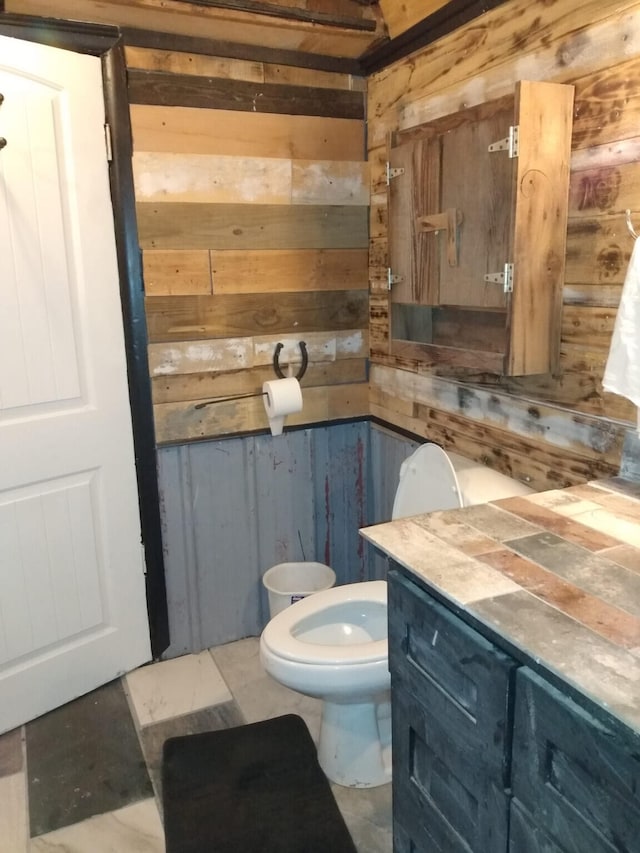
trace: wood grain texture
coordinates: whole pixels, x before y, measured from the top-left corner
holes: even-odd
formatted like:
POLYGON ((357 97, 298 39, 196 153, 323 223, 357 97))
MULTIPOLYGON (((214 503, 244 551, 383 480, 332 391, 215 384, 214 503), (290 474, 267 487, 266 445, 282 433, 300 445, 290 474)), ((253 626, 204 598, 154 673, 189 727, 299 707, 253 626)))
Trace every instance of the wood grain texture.
POLYGON ((364 119, 363 93, 341 90, 315 89, 303 86, 284 85, 218 78, 202 77, 132 69, 128 75, 129 100, 133 104, 147 104, 273 113, 323 116, 348 119, 364 119))
MULTIPOLYGON (((157 439, 160 444, 178 441, 183 442, 197 439, 240 434, 268 429, 268 421, 262 400, 257 398, 219 403, 197 410, 192 403, 165 403, 154 405, 154 411, 157 439)), ((285 427, 299 425, 324 423, 342 418, 367 416, 369 411, 367 383, 307 388, 303 396, 303 411, 287 417, 285 427)))
POLYGON ((633 0, 586 0, 578 6, 571 0, 559 0, 550 6, 542 0, 534 2, 516 0, 488 12, 479 19, 447 36, 417 54, 371 76, 369 83, 369 115, 378 119, 371 131, 370 141, 373 146, 383 144, 386 133, 398 126, 408 127, 457 110, 461 103, 473 105, 507 94, 518 79, 549 79, 572 82, 581 72, 571 72, 572 66, 592 70, 606 66, 605 56, 621 55, 628 39, 627 33, 633 27, 633 11, 638 4, 633 0), (611 31, 609 44, 590 39, 591 28, 611 17, 616 24, 616 16, 622 16, 629 11, 629 17, 611 31), (439 101, 438 112, 398 117, 399 112, 419 104, 423 99, 439 101), (451 64, 451 56, 459 57, 459 61, 451 64), (495 78, 496 88, 487 87, 495 78))
POLYGON ((394 0, 380 0, 380 6, 391 38, 395 38, 407 30, 447 4, 450 0, 405 0, 401 4, 394 0))
POLYGON ((367 293, 363 291, 345 291, 341 292, 282 293, 276 300, 269 294, 164 297, 160 296, 147 299, 147 314, 149 338, 150 343, 173 340, 244 337, 260 334, 278 334, 295 330, 296 334, 307 332, 365 328, 367 320, 367 293))
POLYGON ((215 154, 255 157, 274 157, 317 160, 363 161, 365 156, 363 122, 356 119, 340 119, 314 116, 284 115, 255 112, 241 112, 227 109, 211 110, 186 107, 171 107, 131 104, 131 115, 135 151, 163 151, 176 153, 215 154))
MULTIPOLYGON (((158 404, 175 402, 198 401, 260 391, 264 382, 274 378, 273 366, 270 365, 222 373, 193 373, 153 378, 152 385, 153 402, 158 404)), ((301 381, 302 388, 341 384, 366 383, 367 373, 365 359, 347 359, 338 361, 311 363, 301 381)))
POLYGON ((207 56, 200 54, 125 46, 125 58, 128 68, 149 71, 158 71, 199 76, 251 81, 260 83, 264 82, 264 66, 262 62, 207 56))
MULTIPOLYGON (((282 342, 281 365, 300 364, 299 340, 306 340, 310 363, 306 379, 315 387, 364 383, 368 335, 366 329, 368 169, 364 160, 363 85, 346 73, 290 67, 291 57, 281 53, 282 64, 192 53, 128 47, 131 89, 151 84, 139 100, 158 101, 132 105, 135 183, 140 240, 148 267, 149 360, 157 406, 181 403, 213 396, 232 396, 246 387, 251 394, 269 374, 275 346, 282 342), (215 302, 198 300, 214 286, 215 302), (200 264, 198 280, 187 265, 200 264)), ((172 414, 175 436, 163 429, 163 440, 189 440, 197 435, 172 414)), ((226 423, 217 422, 212 436, 242 430, 226 409, 226 423)), ((337 408, 330 417, 341 417, 337 408)))
POLYGON ((143 275, 146 296, 171 295, 200 295, 212 293, 212 280, 209 253, 205 250, 190 251, 186 250, 145 250, 143 254, 143 275))
POLYGON ((184 203, 157 204, 142 202, 137 205, 139 240, 142 248, 171 249, 290 249, 365 248, 368 243, 367 208, 351 206, 281 205, 241 205, 184 203))
POLYGON ((140 202, 188 202, 230 204, 321 204, 366 206, 369 200, 368 173, 365 163, 326 161, 303 161, 265 157, 243 157, 228 155, 182 154, 163 152, 139 152, 134 154, 133 162, 136 199, 140 202))
POLYGON ((287 50, 300 50, 332 56, 358 57, 380 35, 374 30, 338 26, 325 22, 301 21, 238 10, 165 0, 159 5, 153 0, 72 0, 5 0, 5 11, 27 14, 90 21, 156 31, 287 50))
POLYGON ((211 264, 215 294, 268 292, 272 293, 323 290, 347 290, 366 289, 368 285, 367 249, 271 250, 219 251, 211 252, 211 264))
POLYGON ((290 65, 281 65, 264 63, 264 81, 283 84, 309 86, 315 88, 343 89, 366 92, 366 78, 333 72, 302 68, 298 68, 290 65))
POLYGON ((571 86, 546 83, 533 83, 522 81, 517 90, 518 123, 520 127, 519 144, 515 178, 515 214, 513 237, 514 284, 509 315, 508 348, 505 362, 506 374, 517 375, 550 373, 557 369, 560 340, 560 319, 565 262, 569 183, 569 165, 571 142, 571 120, 574 92, 571 86), (531 237, 534 232, 536 252, 532 251, 531 237), (553 127, 553 133, 544 130, 553 127))
MULTIPOLYGON (((449 430, 463 430, 479 443, 476 450, 471 452, 471 458, 479 458, 473 454, 486 453, 499 458, 507 439, 503 436, 500 444, 482 442, 482 435, 495 438, 495 431, 504 432, 506 436, 513 436, 514 447, 536 446, 538 454, 548 453, 557 464, 563 453, 583 459, 581 474, 588 470, 603 476, 617 464, 624 437, 624 427, 619 424, 565 410, 559 407, 537 403, 491 389, 484 389, 452 383, 446 380, 373 365, 371 371, 371 385, 387 393, 417 403, 417 420, 423 417, 425 421, 421 435, 443 438, 449 430), (588 469, 590 457, 593 461, 593 467, 588 469)), ((471 447, 467 441, 463 455, 469 455, 471 447)), ((521 449, 523 465, 526 461, 526 452, 521 449)), ((570 483, 581 482, 577 475, 570 483)))
POLYGON ((280 362, 284 371, 291 364, 296 373, 301 362, 300 341, 302 337, 306 345, 310 365, 341 360, 364 359, 368 351, 368 336, 365 329, 349 329, 344 331, 305 332, 303 336, 293 332, 271 335, 260 335, 231 338, 184 340, 150 344, 148 349, 151 377, 174 376, 209 373, 234 373, 237 377, 239 370, 271 365, 277 344, 282 344, 280 362))
MULTIPOLYGON (((558 419, 545 431, 551 441, 563 424, 582 414, 603 418, 606 425, 635 421, 635 411, 627 399, 603 392, 601 381, 617 307, 633 244, 624 221, 624 210, 629 206, 640 224, 640 211, 635 203, 640 147, 636 127, 640 101, 635 84, 640 54, 640 11, 638 2, 571 3, 564 0, 551 4, 513 0, 411 57, 372 75, 369 81, 368 136, 371 175, 370 330, 373 362, 407 372, 431 371, 449 381, 484 384, 487 389, 496 388, 533 413, 541 405, 552 404, 558 408, 558 419), (568 225, 562 298, 553 315, 560 326, 559 360, 554 374, 501 378, 468 367, 461 371, 428 360, 422 364, 405 352, 401 358, 388 355, 388 300, 384 275, 387 251, 387 209, 384 191, 384 152, 388 133, 408 128, 505 95, 522 79, 568 83, 575 86, 568 225)), ((553 482, 553 468, 557 468, 567 482, 580 482, 580 477, 601 476, 598 443, 581 447, 579 459, 563 463, 562 452, 534 446, 532 437, 523 437, 508 452, 525 474, 529 465, 539 488, 553 482)), ((436 427, 428 406, 420 408, 420 416, 395 413, 396 423, 424 437, 448 438, 445 425, 436 427)), ((504 437, 485 430, 465 439, 455 432, 454 443, 472 453, 474 440, 492 455, 504 446, 504 437)), ((372 413, 380 417, 394 408, 406 409, 407 396, 394 403, 400 391, 391 386, 382 393, 372 386, 372 413)), ((607 465, 613 470, 619 457, 615 448, 607 465)), ((537 423, 531 414, 531 429, 537 423)))
POLYGON ((127 67, 150 71, 161 71, 198 76, 223 78, 334 89, 366 91, 366 79, 348 74, 256 61, 212 56, 176 50, 167 50, 129 46, 124 47, 127 67))
POLYGON ((567 230, 566 283, 601 285, 623 284, 634 242, 626 228, 623 214, 593 217, 570 217, 567 230))

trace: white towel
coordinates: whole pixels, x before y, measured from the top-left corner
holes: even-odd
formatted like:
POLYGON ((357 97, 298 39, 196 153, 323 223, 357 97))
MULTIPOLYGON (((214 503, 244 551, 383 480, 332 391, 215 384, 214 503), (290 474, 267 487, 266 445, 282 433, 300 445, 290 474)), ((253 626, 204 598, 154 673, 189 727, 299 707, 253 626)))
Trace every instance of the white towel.
POLYGON ((627 397, 638 407, 638 429, 640 433, 640 238, 634 244, 623 288, 602 383, 605 390, 627 397))

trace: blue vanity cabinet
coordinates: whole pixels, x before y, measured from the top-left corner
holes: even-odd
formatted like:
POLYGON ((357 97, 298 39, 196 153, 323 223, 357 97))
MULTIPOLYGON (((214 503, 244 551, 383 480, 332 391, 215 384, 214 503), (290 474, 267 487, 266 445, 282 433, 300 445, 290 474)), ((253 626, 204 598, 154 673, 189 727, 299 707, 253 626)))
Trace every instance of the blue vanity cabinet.
POLYGON ((523 667, 517 674, 513 752, 511 838, 509 853, 640 853, 640 734, 631 730, 603 710, 597 716, 584 708, 530 669, 523 667))
POLYGON ((508 831, 510 765, 514 680, 517 662, 469 626, 400 572, 389 572, 389 653, 392 688, 394 811, 394 844, 396 853, 507 853, 508 831))
POLYGON ((525 654, 518 661, 469 625, 392 562, 388 576, 389 614, 389 657, 392 691, 394 853, 640 853, 640 735, 608 712, 533 671, 525 654))

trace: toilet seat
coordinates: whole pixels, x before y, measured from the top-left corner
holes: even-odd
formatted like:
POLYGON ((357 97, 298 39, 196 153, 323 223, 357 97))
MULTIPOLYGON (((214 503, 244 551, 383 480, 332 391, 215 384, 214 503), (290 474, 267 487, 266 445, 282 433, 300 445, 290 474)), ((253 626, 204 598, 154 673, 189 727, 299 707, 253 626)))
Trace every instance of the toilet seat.
POLYGON ((271 653, 278 657, 312 666, 340 665, 344 666, 365 664, 388 659, 388 638, 352 644, 328 644, 303 641, 294 636, 294 632, 302 621, 315 614, 341 604, 358 601, 382 605, 386 611, 387 599, 387 586, 385 581, 371 581, 335 587, 312 595, 287 608, 270 620, 262 634, 262 640, 271 653))

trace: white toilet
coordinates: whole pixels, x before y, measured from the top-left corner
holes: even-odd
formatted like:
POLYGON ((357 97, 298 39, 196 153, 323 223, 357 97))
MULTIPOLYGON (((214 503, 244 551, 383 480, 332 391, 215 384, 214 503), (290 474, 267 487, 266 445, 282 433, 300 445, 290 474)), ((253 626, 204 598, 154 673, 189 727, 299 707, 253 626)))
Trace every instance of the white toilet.
MULTIPOLYGON (((387 654, 387 590, 385 580, 341 585, 312 595, 279 612, 266 626, 260 639, 260 654, 263 667, 275 680, 296 691, 323 700, 318 759, 327 777, 338 784, 350 787, 372 787, 391 781, 390 688, 387 654)), ((402 465, 392 515, 393 519, 437 510, 450 509, 532 492, 528 486, 456 454, 447 453, 434 443, 420 446, 402 465)))

